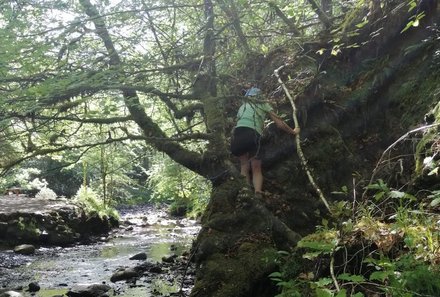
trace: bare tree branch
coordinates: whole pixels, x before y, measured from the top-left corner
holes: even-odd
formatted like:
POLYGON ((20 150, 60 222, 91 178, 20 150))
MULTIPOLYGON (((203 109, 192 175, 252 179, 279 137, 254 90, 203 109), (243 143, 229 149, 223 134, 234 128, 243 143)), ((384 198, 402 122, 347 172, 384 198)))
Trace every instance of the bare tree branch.
POLYGON ((331 27, 332 26, 332 22, 326 13, 316 1, 317 0, 307 0, 312 7, 315 12, 318 16, 321 21, 327 29, 331 27))
POLYGON ((239 44, 244 50, 249 51, 250 49, 245 35, 243 32, 242 27, 241 29, 240 19, 237 13, 238 10, 234 2, 235 1, 230 1, 229 0, 227 4, 225 0, 219 0, 218 2, 221 8, 225 13, 227 18, 229 18, 236 33, 239 41, 239 44))
MULTIPOLYGON (((138 95, 134 89, 120 88, 123 94, 125 104, 138 126, 142 129, 144 136, 155 138, 149 138, 148 143, 160 151, 164 152, 177 162, 190 169, 203 175, 207 174, 200 165, 202 160, 200 155, 194 152, 189 151, 185 149, 176 142, 168 138, 164 132, 160 128, 146 113, 141 104, 138 95)), ((96 33, 101 39, 108 53, 110 66, 119 69, 124 66, 113 44, 112 40, 103 20, 100 16, 96 8, 91 4, 90 0, 80 0, 79 2, 87 15, 92 19, 96 29, 96 33)), ((150 88, 151 93, 154 88, 150 88)))
POLYGON ((290 32, 294 33, 297 36, 301 36, 301 33, 293 21, 293 20, 288 18, 274 2, 269 2, 269 6, 274 10, 277 16, 281 18, 288 27, 290 32))

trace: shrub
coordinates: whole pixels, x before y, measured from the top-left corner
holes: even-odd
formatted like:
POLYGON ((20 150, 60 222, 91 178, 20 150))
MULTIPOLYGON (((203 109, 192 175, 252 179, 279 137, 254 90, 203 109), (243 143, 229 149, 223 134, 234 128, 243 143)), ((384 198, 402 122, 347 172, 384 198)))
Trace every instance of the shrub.
POLYGON ((112 207, 104 203, 103 199, 100 198, 94 190, 88 187, 81 186, 74 198, 75 202, 83 206, 87 213, 93 212, 97 212, 100 217, 107 216, 112 217, 119 220, 119 215, 117 211, 112 207))
POLYGON ((47 187, 43 187, 35 196, 35 198, 42 199, 55 199, 57 198, 57 194, 51 189, 47 187))

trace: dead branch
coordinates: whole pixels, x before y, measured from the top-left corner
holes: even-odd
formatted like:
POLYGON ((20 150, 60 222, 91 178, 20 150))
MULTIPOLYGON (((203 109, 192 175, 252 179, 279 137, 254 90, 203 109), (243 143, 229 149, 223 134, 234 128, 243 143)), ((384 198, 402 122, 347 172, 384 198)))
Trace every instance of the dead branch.
MULTIPOLYGON (((310 169, 307 164, 307 161, 303 153, 300 141, 300 133, 298 133, 295 138, 296 142, 297 153, 301 161, 301 163, 308 177, 309 181, 328 210, 331 214, 331 210, 329 205, 321 190, 315 181, 310 169)), ((293 110, 293 116, 295 127, 300 128, 299 123, 297 116, 297 109, 295 104, 295 100, 291 95, 289 91, 279 75, 279 71, 287 65, 284 65, 273 71, 290 102, 293 110)))

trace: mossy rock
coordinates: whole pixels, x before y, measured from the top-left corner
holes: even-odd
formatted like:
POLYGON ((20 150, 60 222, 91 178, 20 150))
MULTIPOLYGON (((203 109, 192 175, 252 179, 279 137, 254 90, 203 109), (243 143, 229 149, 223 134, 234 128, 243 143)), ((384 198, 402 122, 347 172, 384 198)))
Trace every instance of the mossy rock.
POLYGON ((191 295, 193 297, 199 297, 206 296, 206 292, 211 292, 209 296, 221 297, 242 296, 248 296, 253 290, 254 285, 260 282, 267 280, 267 276, 275 269, 274 258, 275 260, 276 251, 273 247, 265 243, 257 242, 243 242, 231 255, 223 254, 214 254, 206 261, 204 266, 199 272, 197 276, 197 281, 191 295))

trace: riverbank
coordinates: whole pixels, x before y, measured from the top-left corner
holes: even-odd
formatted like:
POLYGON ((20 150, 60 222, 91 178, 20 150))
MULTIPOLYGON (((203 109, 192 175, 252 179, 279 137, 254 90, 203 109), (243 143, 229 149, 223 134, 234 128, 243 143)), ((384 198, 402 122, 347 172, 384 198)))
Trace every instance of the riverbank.
POLYGON ((25 296, 30 296, 30 292, 25 291, 30 283, 37 282, 41 288, 35 295, 42 297, 66 294, 76 286, 80 284, 107 284, 110 288, 108 296, 171 296, 179 290, 183 281, 183 291, 188 291, 192 288, 194 271, 191 265, 186 270, 189 257, 188 252, 191 246, 192 241, 199 230, 198 224, 194 221, 183 219, 169 218, 164 209, 157 209, 151 206, 140 206, 120 209, 121 221, 121 226, 113 230, 104 241, 88 245, 76 245, 69 247, 46 247, 37 249, 34 255, 28 256, 15 254, 10 250, 3 249, 0 253, 0 287, 11 289, 19 287, 24 288, 19 292, 25 296), (110 281, 111 277, 118 271, 136 268, 139 273, 134 277, 115 282, 110 281), (129 260, 132 256, 145 252, 146 260, 129 260))
POLYGON ((53 199, 42 199, 29 197, 21 195, 8 195, 4 196, 0 196, 0 243, 9 246, 21 244, 53 245, 64 246, 80 242, 86 242, 95 236, 105 235, 113 228, 118 227, 118 221, 111 217, 101 217, 97 213, 85 211, 82 207, 71 202, 71 200, 61 198, 53 199))

